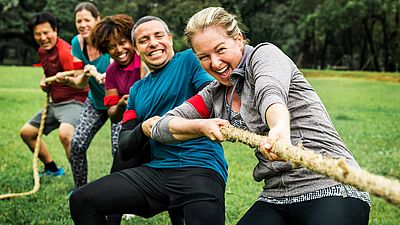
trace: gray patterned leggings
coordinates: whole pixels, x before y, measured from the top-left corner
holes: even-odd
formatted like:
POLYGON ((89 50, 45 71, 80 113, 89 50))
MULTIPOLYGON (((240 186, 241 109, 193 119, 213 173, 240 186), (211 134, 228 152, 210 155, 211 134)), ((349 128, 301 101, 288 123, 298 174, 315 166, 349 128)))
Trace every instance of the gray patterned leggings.
MULTIPOLYGON (((71 147, 71 152, 70 161, 75 184, 75 188, 79 188, 87 183, 88 168, 87 159, 86 153, 88 149, 91 142, 95 135, 106 122, 108 118, 107 110, 98 110, 94 108, 93 104, 89 98, 87 98, 81 113, 79 121, 76 127, 75 133, 72 140, 71 147)), ((114 155, 118 148, 118 139, 119 131, 121 128, 121 124, 112 124, 111 131, 112 152, 114 155)))

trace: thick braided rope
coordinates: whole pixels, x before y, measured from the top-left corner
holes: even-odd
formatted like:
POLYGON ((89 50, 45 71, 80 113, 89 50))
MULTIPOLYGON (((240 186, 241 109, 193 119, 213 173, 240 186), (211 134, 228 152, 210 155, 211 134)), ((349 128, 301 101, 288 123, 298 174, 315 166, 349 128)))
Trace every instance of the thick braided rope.
MULTIPOLYGON (((59 75, 60 73, 63 77, 67 76, 74 75, 74 70, 69 71, 59 72, 59 75)), ((55 81, 56 80, 56 76, 55 75, 50 77, 45 78, 45 83, 50 83, 55 81)))
POLYGON ((47 115, 49 99, 49 93, 46 98, 46 100, 42 114, 41 118, 40 125, 38 132, 38 136, 37 136, 33 157, 33 166, 34 186, 32 190, 27 192, 16 193, 12 193, 1 195, 0 196, 0 200, 5 199, 29 195, 36 193, 39 190, 40 186, 40 179, 37 166, 38 158, 40 147, 41 139, 43 132, 45 124, 45 120, 47 115))
MULTIPOLYGON (((371 174, 365 170, 352 167, 347 164, 344 158, 336 159, 323 156, 303 147, 290 146, 278 142, 273 146, 272 151, 273 152, 282 158, 291 162, 295 166, 299 165, 318 173, 322 174, 344 184, 347 184, 355 187, 362 191, 365 191, 376 196, 384 199, 400 208, 400 183, 395 180, 386 178, 382 176, 371 174)), ((251 147, 255 147, 259 146, 264 137, 232 126, 224 126, 220 128, 222 133, 228 141, 238 141, 251 147)))

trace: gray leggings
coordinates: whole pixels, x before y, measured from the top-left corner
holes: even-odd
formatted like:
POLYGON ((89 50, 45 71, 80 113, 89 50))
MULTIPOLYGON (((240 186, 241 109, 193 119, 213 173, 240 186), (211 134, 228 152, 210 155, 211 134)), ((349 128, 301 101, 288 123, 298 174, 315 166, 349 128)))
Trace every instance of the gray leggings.
MULTIPOLYGON (((88 168, 87 159, 86 153, 88 149, 91 142, 95 135, 106 122, 108 118, 107 110, 98 110, 94 108, 93 104, 89 98, 87 98, 82 110, 79 121, 77 125, 75 133, 72 140, 71 146, 71 150, 70 161, 75 184, 75 188, 79 188, 87 183, 88 168)), ((119 124, 112 124, 111 132, 112 140, 112 152, 115 153, 118 147, 118 139, 119 129, 118 128, 119 124), (117 137, 113 136, 117 135, 117 137)))

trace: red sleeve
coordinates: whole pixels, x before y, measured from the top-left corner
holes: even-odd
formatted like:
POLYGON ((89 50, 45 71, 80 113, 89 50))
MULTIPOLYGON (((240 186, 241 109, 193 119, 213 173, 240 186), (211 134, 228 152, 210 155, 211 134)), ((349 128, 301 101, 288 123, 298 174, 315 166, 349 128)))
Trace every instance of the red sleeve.
POLYGON ((74 71, 75 70, 80 70, 84 68, 84 65, 82 61, 78 61, 80 62, 73 62, 74 71))
POLYGON ((73 57, 71 51, 71 46, 66 42, 59 38, 58 39, 57 46, 58 50, 58 54, 60 62, 61 65, 64 71, 67 71, 74 70, 74 66, 73 57))
POLYGON ((117 105, 119 101, 120 97, 117 95, 107 95, 109 96, 105 96, 104 99, 104 105, 106 106, 110 106, 117 105))
POLYGON ((136 119, 137 117, 136 112, 133 110, 128 110, 124 112, 122 121, 121 123, 123 124, 130 120, 136 119))
POLYGON ((192 105, 195 109, 202 117, 203 118, 208 118, 210 117, 210 113, 203 99, 200 95, 196 95, 187 100, 188 103, 192 105))

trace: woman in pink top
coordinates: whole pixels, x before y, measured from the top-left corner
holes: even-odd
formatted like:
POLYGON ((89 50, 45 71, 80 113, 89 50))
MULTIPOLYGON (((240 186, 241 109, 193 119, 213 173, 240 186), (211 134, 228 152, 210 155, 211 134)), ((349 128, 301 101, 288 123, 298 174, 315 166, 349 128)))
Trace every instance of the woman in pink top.
MULTIPOLYGON (((119 14, 106 17, 96 25, 91 33, 90 38, 92 45, 104 54, 108 53, 114 61, 109 66, 106 71, 104 104, 107 108, 108 114, 112 122, 119 125, 118 132, 113 133, 112 144, 118 145, 119 131, 121 127, 120 123, 122 119, 122 116, 125 111, 130 88, 135 82, 143 77, 147 74, 147 68, 142 64, 139 56, 135 52, 131 40, 131 32, 134 22, 130 16, 123 14, 119 14)), ((111 172, 115 172, 127 168, 140 165, 145 162, 149 155, 133 159, 125 162, 119 159, 117 152, 118 149, 116 145, 115 151, 112 152, 114 159, 111 172)))
MULTIPOLYGON (((121 120, 126 108, 130 87, 138 80, 142 78, 148 73, 148 69, 135 52, 132 43, 131 33, 134 23, 130 16, 123 14, 114 15, 106 17, 96 25, 91 33, 90 39, 94 47, 100 50, 103 54, 108 53, 114 61, 106 70, 105 91, 104 104, 107 108, 108 115, 113 123, 118 124, 118 132, 113 132, 112 144, 118 144, 119 132, 121 128, 121 120)), ((138 166, 150 160, 150 151, 144 151, 143 153, 132 158, 127 161, 123 161, 118 154, 118 146, 116 146, 111 149, 117 149, 113 154, 113 164, 110 173, 120 171, 124 169, 138 166)), ((109 222, 118 223, 122 215, 113 215, 107 217, 109 222)), ((183 224, 183 219, 172 215, 171 219, 173 225, 183 224)))

